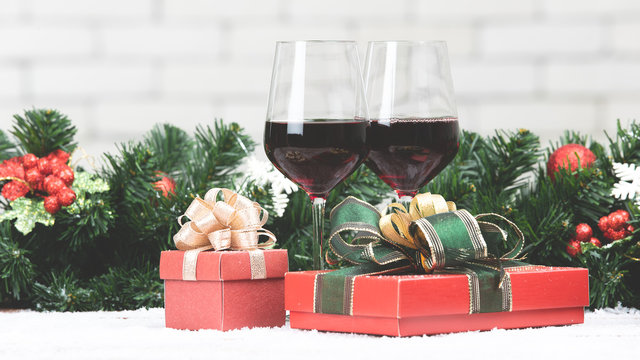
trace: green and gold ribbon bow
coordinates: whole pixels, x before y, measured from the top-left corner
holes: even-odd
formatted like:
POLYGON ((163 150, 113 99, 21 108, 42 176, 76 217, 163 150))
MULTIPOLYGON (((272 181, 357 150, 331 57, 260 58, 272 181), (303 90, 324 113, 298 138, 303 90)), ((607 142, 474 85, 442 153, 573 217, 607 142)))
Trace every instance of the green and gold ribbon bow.
POLYGON ((336 257, 354 265, 327 273, 319 273, 316 278, 314 306, 314 312, 352 315, 352 296, 354 277, 362 275, 371 275, 407 273, 419 274, 426 273, 465 274, 469 280, 470 304, 469 313, 511 311, 511 295, 510 280, 505 269, 527 266, 516 259, 525 244, 523 234, 514 223, 497 214, 481 214, 474 217, 467 210, 456 210, 455 203, 445 201, 442 196, 428 193, 415 196, 407 210, 400 204, 390 204, 390 214, 383 216, 372 205, 352 197, 347 198, 331 211, 331 232, 329 242, 330 249, 336 257), (494 223, 478 220, 495 216, 510 225, 518 236, 517 242, 511 250, 501 255, 502 244, 507 241, 507 232, 494 223))

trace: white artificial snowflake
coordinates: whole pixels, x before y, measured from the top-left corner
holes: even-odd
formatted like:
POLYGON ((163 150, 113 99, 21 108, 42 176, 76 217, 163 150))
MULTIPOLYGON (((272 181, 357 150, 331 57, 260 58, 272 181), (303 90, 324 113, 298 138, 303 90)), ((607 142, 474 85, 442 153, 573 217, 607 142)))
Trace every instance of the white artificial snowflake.
POLYGON ((262 187, 269 185, 273 198, 273 207, 276 217, 281 217, 284 213, 289 201, 288 195, 298 190, 297 185, 282 175, 270 162, 258 160, 255 155, 247 157, 242 167, 245 177, 245 181, 249 180, 262 187))
POLYGON ((636 167, 636 164, 629 164, 617 163, 613 162, 613 168, 616 175, 620 180, 618 183, 614 184, 611 194, 618 199, 624 200, 628 199, 631 200, 636 199, 636 206, 640 206, 640 166, 636 167))

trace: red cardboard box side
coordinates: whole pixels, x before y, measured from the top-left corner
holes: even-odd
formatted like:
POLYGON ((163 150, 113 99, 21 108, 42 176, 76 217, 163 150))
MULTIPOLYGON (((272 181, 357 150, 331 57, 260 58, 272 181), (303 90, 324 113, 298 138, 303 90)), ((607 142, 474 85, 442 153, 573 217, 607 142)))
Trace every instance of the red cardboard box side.
POLYGON ((192 330, 203 329, 217 329, 222 330, 222 289, 223 283, 218 281, 194 282, 196 281, 165 280, 165 317, 166 327, 178 329, 188 329, 192 330))
POLYGON ((467 331, 488 330, 495 328, 500 328, 504 329, 530 327, 575 324, 584 323, 584 309, 580 307, 531 310, 512 312, 505 312, 412 317, 402 318, 393 318, 366 316, 352 316, 290 311, 290 328, 357 333, 362 333, 378 335, 399 336, 426 335, 467 331))
POLYGON ((286 314, 284 306, 284 281, 280 278, 275 279, 255 280, 228 281, 223 282, 223 311, 222 330, 227 330, 245 327, 265 327, 284 326, 286 321, 286 314))
MULTIPOLYGON (((421 316, 432 316, 458 314, 467 314, 469 309, 468 279, 463 275, 416 275, 414 276, 365 276, 356 278, 354 295, 353 314, 360 316, 392 317, 399 318, 421 316)), ((513 311, 524 310, 554 308, 582 307, 588 305, 588 270, 580 268, 561 268, 546 267, 528 271, 519 271, 510 273, 512 287, 513 311)), ((288 272, 285 277, 285 305, 287 310, 302 312, 313 312, 313 299, 315 272, 288 272)))
POLYGON ((483 330, 490 330, 494 328, 507 329, 529 327, 536 327, 584 323, 584 307, 572 307, 570 308, 562 308, 542 309, 508 312, 445 315, 439 316, 411 317, 399 319, 399 331, 397 336, 409 336, 427 334, 435 334, 483 330))
POLYGON ((298 272, 289 272, 285 274, 284 287, 285 285, 285 310, 304 312, 313 312, 314 302, 314 291, 316 271, 302 271, 298 272))
MULTIPOLYGON (((232 280, 242 280, 251 278, 251 272, 249 255, 247 251, 205 251, 200 253, 199 252, 196 270, 196 276, 197 280, 207 280, 216 281, 223 280, 227 281, 232 280)), ((177 280, 182 279, 182 268, 184 251, 174 250, 170 250, 161 252, 160 265, 160 279, 173 279, 177 280)), ((267 278, 282 278, 288 269, 287 249, 273 249, 271 250, 263 250, 267 273, 267 278)))
POLYGON ((554 308, 581 306, 589 306, 589 292, 588 269, 584 268, 552 267, 547 267, 542 270, 522 271, 510 272, 513 302, 512 303, 513 311, 554 308))
POLYGON ((407 276, 398 278, 399 290, 398 317, 407 317, 432 315, 468 314, 469 310, 470 298, 467 275, 429 275, 426 282, 424 276, 407 276))

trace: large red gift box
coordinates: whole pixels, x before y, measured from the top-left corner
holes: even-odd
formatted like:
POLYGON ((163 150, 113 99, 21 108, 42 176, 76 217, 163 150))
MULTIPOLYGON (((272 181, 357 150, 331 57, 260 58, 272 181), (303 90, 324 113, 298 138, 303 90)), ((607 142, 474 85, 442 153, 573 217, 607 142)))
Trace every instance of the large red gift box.
POLYGON ((170 328, 195 330, 200 329, 209 329, 228 330, 246 327, 269 327, 284 326, 286 318, 284 307, 284 275, 288 270, 287 250, 263 250, 266 279, 252 279, 252 269, 249 251, 205 251, 198 254, 196 270, 196 281, 182 281, 184 251, 162 251, 160 262, 160 277, 165 280, 165 314, 166 326, 170 328))
POLYGON ((588 286, 588 269, 533 266, 522 269, 509 271, 512 293, 512 312, 479 313, 469 314, 470 296, 467 275, 437 275, 361 276, 354 278, 352 315, 342 315, 314 313, 314 288, 317 271, 290 272, 285 275, 285 308, 290 311, 290 324, 291 328, 397 336, 407 336, 481 330, 533 327, 584 323, 584 307, 589 305, 588 286))

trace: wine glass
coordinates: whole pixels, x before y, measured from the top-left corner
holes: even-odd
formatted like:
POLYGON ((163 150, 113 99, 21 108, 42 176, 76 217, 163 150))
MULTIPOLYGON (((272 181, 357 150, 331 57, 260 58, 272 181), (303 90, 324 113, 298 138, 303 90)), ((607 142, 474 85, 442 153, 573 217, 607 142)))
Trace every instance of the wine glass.
POLYGON ((322 234, 325 200, 330 191, 353 172, 367 157, 366 132, 368 121, 363 82, 359 62, 356 43, 352 41, 291 41, 287 42, 277 42, 270 91, 264 137, 265 153, 275 167, 307 193, 312 201, 313 233, 312 257, 314 270, 324 269, 322 245, 322 234))
POLYGON ((456 155, 459 145, 459 128, 446 44, 442 41, 419 42, 405 41, 369 41, 364 73, 366 85, 366 99, 371 122, 367 135, 370 151, 366 164, 374 172, 397 193, 401 203, 408 205, 419 189, 425 185, 439 173, 456 155))

